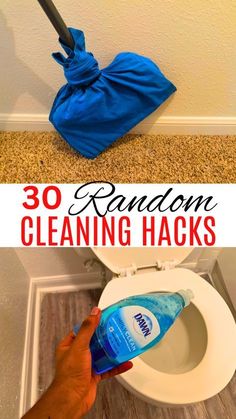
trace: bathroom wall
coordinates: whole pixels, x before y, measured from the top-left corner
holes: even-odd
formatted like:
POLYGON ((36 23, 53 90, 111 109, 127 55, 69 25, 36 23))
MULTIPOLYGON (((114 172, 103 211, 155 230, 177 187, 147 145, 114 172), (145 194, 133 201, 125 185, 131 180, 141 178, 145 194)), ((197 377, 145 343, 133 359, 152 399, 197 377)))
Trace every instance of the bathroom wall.
POLYGON ((47 277, 75 275, 81 273, 86 272, 86 268, 84 267, 84 263, 88 258, 95 257, 92 251, 89 249, 80 250, 80 254, 76 253, 74 249, 66 248, 19 248, 15 250, 28 275, 32 278, 47 277))
MULTIPOLYGON (((236 106, 236 51, 235 47, 236 37, 236 4, 234 0, 210 0, 206 1, 170 0, 165 1, 155 0, 88 0, 54 0, 69 26, 81 27, 86 33, 88 49, 93 51, 102 66, 107 65, 120 50, 132 50, 148 56, 155 60, 166 74, 178 87, 178 93, 154 115, 149 118, 149 122, 155 122, 159 116, 167 118, 166 122, 174 123, 176 116, 179 123, 197 123, 236 124, 235 112, 236 106)), ((1 0, 0 21, 0 90, 1 94, 0 105, 0 119, 2 128, 7 128, 7 120, 14 125, 18 120, 22 128, 37 127, 42 123, 44 129, 49 110, 56 92, 64 81, 62 71, 50 57, 51 52, 58 49, 56 34, 36 1, 21 0, 1 0)))
POLYGON ((227 248, 222 251, 218 258, 218 266, 220 270, 221 275, 224 279, 224 287, 229 297, 229 298, 234 310, 234 313, 236 313, 236 262, 235 264, 236 256, 236 248, 227 248))
POLYGON ((1 373, 0 388, 0 415, 1 419, 19 419, 19 403, 21 376, 24 346, 26 321, 26 315, 29 285, 29 278, 22 266, 14 250, 1 248, 0 251, 0 329, 0 369, 1 373))

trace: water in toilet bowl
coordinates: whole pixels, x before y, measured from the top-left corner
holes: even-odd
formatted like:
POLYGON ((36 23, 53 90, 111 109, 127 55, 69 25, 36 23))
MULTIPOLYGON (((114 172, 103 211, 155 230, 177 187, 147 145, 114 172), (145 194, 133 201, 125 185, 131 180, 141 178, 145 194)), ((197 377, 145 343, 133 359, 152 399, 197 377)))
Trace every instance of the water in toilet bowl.
MULTIPOLYGON (((148 350, 161 341, 170 328, 186 306, 190 304, 193 294, 190 290, 186 291, 182 290, 175 293, 168 293, 164 292, 147 294, 129 297, 118 302, 106 308, 102 312, 100 324, 92 338, 90 346, 92 355, 93 368, 96 373, 100 374, 110 370, 118 365, 123 363, 139 355, 148 350)), ((73 332, 78 333, 78 329, 76 327, 73 332)))

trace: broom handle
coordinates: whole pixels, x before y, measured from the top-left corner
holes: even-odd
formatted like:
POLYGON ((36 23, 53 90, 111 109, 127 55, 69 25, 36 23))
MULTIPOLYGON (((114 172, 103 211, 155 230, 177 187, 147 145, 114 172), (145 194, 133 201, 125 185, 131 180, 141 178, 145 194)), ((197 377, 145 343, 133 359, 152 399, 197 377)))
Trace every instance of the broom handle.
POLYGON ((52 0, 38 0, 39 3, 49 19, 57 32, 61 40, 68 46, 72 49, 74 49, 74 41, 72 36, 65 23, 54 4, 52 0))

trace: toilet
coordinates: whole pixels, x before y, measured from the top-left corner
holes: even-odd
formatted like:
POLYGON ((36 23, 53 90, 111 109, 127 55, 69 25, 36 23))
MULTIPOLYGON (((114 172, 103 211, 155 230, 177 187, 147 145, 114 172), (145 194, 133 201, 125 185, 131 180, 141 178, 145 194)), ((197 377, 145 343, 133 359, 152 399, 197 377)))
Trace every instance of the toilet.
POLYGON ((96 248, 92 249, 103 264, 111 271, 113 276, 104 289, 98 305, 102 309, 128 296, 159 291, 175 292, 181 289, 191 289, 195 296, 190 305, 182 313, 173 326, 160 343, 150 350, 133 360, 134 368, 117 378, 124 387, 138 397, 151 404, 164 406, 179 406, 196 403, 207 399, 219 393, 229 383, 235 371, 236 363, 236 325, 232 314, 225 301, 214 287, 196 273, 177 266, 190 255, 193 249, 187 248, 96 248))

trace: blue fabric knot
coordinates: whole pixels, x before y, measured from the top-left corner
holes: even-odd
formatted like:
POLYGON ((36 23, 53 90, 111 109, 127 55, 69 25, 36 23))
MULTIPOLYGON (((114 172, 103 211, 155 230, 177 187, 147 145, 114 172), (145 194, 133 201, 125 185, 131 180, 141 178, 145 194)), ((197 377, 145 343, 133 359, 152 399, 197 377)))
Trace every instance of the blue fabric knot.
POLYGON ((70 29, 75 45, 74 51, 60 42, 67 55, 66 59, 61 53, 53 54, 54 58, 63 66, 68 83, 60 89, 54 101, 50 114, 49 119, 60 134, 69 144, 87 158, 95 158, 116 140, 121 137, 155 110, 176 91, 176 87, 165 77, 155 62, 146 57, 130 52, 124 52, 117 55, 110 65, 100 71, 97 63, 92 54, 85 51, 85 40, 83 32, 75 29, 70 29))
POLYGON ((98 63, 94 57, 92 53, 88 53, 85 49, 85 39, 84 35, 82 31, 71 28, 69 28, 75 43, 74 50, 64 44, 62 40, 60 40, 60 44, 68 56, 66 57, 60 52, 52 54, 53 58, 61 65, 64 67, 64 73, 67 80, 70 86, 77 87, 84 87, 88 86, 92 83, 98 78, 101 73, 99 69, 98 63))

